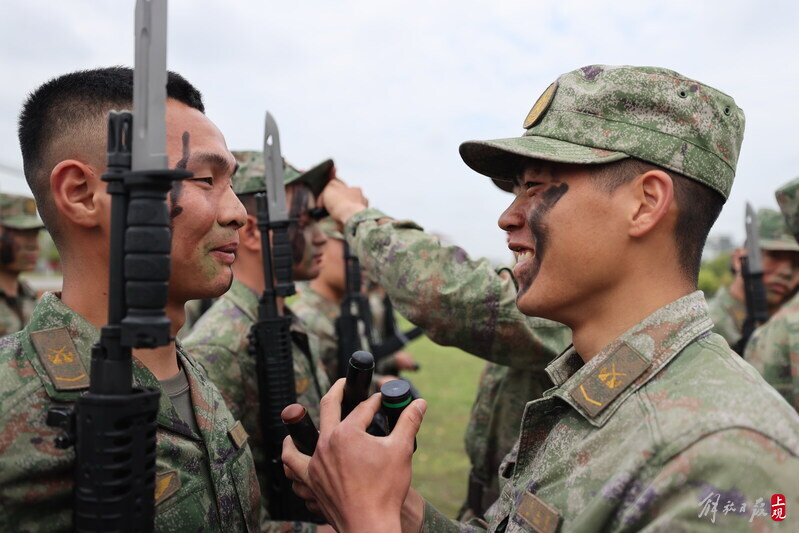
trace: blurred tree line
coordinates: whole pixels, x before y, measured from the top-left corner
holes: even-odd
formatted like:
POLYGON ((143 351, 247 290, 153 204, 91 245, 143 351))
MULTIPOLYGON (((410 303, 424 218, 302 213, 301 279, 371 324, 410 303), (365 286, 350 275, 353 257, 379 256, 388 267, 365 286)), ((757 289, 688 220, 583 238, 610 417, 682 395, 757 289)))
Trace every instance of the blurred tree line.
POLYGON ((717 291, 719 287, 727 285, 732 282, 733 276, 730 268, 731 252, 723 252, 708 260, 703 260, 701 264, 698 282, 698 288, 704 292, 707 298, 711 297, 717 291))

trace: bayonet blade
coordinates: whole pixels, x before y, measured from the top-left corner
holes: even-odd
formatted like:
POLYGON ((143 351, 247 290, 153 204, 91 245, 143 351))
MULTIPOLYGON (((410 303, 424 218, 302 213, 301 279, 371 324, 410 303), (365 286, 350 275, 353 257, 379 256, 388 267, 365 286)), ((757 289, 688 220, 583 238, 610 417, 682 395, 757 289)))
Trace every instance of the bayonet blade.
POLYGON ((763 273, 762 255, 760 246, 758 226, 756 215, 754 210, 749 202, 747 202, 745 216, 746 240, 746 247, 748 260, 749 270, 751 274, 755 275, 763 273))
POLYGON ((132 171, 167 169, 165 112, 166 100, 166 44, 167 22, 167 0, 137 0, 135 12, 135 53, 133 113, 132 171))
POLYGON ((265 185, 269 204, 270 222, 275 222, 288 220, 288 211, 286 205, 284 182, 284 172, 283 161, 281 153, 279 133, 274 117, 267 110, 265 122, 264 151, 265 173, 265 185))

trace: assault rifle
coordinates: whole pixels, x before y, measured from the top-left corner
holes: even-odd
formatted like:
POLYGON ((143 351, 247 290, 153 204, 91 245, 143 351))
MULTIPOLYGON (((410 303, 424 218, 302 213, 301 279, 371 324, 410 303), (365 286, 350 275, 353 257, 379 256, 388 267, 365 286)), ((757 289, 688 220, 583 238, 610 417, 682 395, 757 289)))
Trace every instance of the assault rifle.
POLYGON ((345 267, 345 293, 340 305, 340 314, 335 323, 336 330, 339 341, 339 350, 338 365, 340 377, 346 377, 350 358, 356 351, 365 350, 367 346, 362 346, 361 337, 362 331, 371 342, 372 329, 371 322, 371 314, 367 298, 361 291, 362 278, 359 260, 351 251, 347 242, 343 240, 345 267), (363 324, 363 331, 361 329, 359 324, 363 324))
MULTIPOLYGON (((383 299, 384 314, 383 321, 383 331, 386 332, 387 337, 383 339, 383 342, 372 346, 372 350, 375 357, 378 360, 395 352, 403 348, 406 344, 422 335, 423 331, 418 327, 414 327, 406 331, 402 331, 399 327, 395 318, 393 305, 389 296, 386 294, 383 299)), ((387 373, 397 374, 400 369, 397 369, 387 373)), ((419 370, 418 363, 413 370, 419 370)))
POLYGON ((250 349, 255 359, 258 384, 261 426, 268 465, 267 479, 270 518, 276 520, 294 520, 317 523, 320 519, 308 510, 303 500, 295 495, 284 473, 281 457, 283 440, 289 434, 281 417, 283 409, 297 401, 292 357, 291 316, 285 316, 277 300, 294 294, 295 289, 292 277, 292 257, 288 230, 291 222, 288 216, 285 197, 283 161, 281 154, 278 128, 272 115, 267 111, 265 125, 264 152, 266 193, 256 194, 258 225, 261 236, 265 288, 259 300, 259 317, 250 332, 250 349), (272 235, 272 241, 270 246, 270 230, 272 235))
POLYGON ((108 124, 108 171, 102 177, 112 198, 110 247, 108 324, 102 328, 100 340, 92 348, 90 391, 78 397, 74 409, 53 407, 48 414, 48 424, 67 430, 55 440, 61 449, 75 445, 76 463, 73 518, 75 531, 152 531, 154 526, 154 501, 157 412, 160 393, 157 389, 132 387, 132 348, 153 348, 171 343, 170 321, 165 315, 170 267, 171 234, 166 196, 174 181, 191 176, 189 171, 167 170, 165 113, 166 95, 166 0, 138 0, 136 6, 136 53, 134 75, 133 112, 110 112, 108 124))
POLYGON ((743 356, 748 341, 755 329, 767 321, 769 317, 763 275, 762 256, 760 246, 757 220, 752 206, 747 202, 746 207, 745 222, 747 238, 746 245, 747 255, 740 257, 741 271, 744 283, 746 315, 742 328, 742 336, 733 348, 737 353, 743 356))
MULTIPOLYGON (((372 322, 372 316, 367 297, 361 292, 362 280, 359 258, 351 251, 348 243, 344 240, 345 280, 345 293, 340 306, 340 314, 335 323, 336 330, 339 341, 339 349, 338 360, 340 377, 346 377, 350 363, 350 358, 355 352, 366 349, 361 343, 361 333, 365 336, 375 361, 400 349, 404 344, 396 334, 399 330, 394 322, 395 328, 394 335, 381 345, 375 341, 375 333, 372 322), (359 328, 362 323, 363 329, 359 328)), ((399 378, 411 384, 411 393, 414 399, 422 398, 417 389, 405 378, 399 378)), ((393 307, 389 306, 385 311, 390 314, 393 322, 393 307)), ((418 336, 421 332, 415 333, 411 330, 411 335, 418 336)))

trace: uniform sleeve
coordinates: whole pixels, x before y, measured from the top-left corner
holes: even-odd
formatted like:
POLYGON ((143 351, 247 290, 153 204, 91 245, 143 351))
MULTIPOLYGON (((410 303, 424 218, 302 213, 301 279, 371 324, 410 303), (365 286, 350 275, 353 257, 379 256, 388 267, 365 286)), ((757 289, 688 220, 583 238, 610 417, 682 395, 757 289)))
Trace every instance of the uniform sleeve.
POLYGON ((532 365, 544 366, 570 343, 570 331, 563 325, 546 320, 526 317, 516 307, 515 300, 517 291, 512 276, 506 271, 499 274, 487 259, 472 260, 460 247, 442 245, 436 237, 426 233, 413 222, 387 219, 380 211, 369 209, 352 216, 345 229, 346 236, 368 276, 387 291, 396 309, 413 323, 421 327, 430 338, 438 344, 455 346, 474 355, 505 366, 530 369, 532 365))
POLYGON ((765 380, 781 394, 795 408, 799 412, 799 319, 799 315, 787 313, 780 313, 755 331, 745 351, 745 360, 758 370, 765 380))
MULTIPOLYGON (((619 529, 649 531, 762 531, 777 528, 794 531, 799 521, 799 489, 795 483, 799 472, 799 459, 777 443, 758 432, 744 429, 728 429, 709 435, 668 460, 654 477, 650 485, 638 496, 637 500, 626 505, 619 529), (775 494, 783 496, 788 517, 782 525, 772 519, 772 498, 775 494)), ((576 531, 584 524, 573 524, 576 531)))
POLYGON ((439 511, 429 502, 425 501, 424 517, 420 533, 474 533, 487 531, 486 524, 478 520, 474 520, 468 523, 459 522, 449 519, 439 511))

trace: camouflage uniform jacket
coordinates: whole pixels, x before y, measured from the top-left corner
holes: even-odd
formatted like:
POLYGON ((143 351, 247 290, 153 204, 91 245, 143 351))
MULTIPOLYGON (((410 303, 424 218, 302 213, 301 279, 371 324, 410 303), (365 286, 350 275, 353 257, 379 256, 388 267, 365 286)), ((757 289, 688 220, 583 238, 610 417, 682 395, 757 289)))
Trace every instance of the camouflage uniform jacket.
POLYGON ((754 332, 747 346, 745 353, 745 359, 760 372, 764 379, 778 391, 795 409, 799 412, 799 293, 793 297, 767 322, 754 332))
MULTIPOLYGON (((321 295, 307 284, 300 290, 297 298, 291 302, 291 310, 301 321, 305 329, 318 338, 320 359, 324 366, 330 382, 334 382, 339 376, 339 350, 338 333, 336 329, 336 321, 340 315, 341 310, 340 305, 329 300, 321 295)), ((364 349, 369 350, 369 344, 366 335, 361 331, 361 345, 364 349)), ((377 372, 381 372, 381 364, 391 357, 391 354, 378 361, 377 372)), ((370 300, 370 308, 374 309, 370 300)))
POLYGON ((503 486, 500 498, 486 513, 487 524, 474 521, 468 525, 449 522, 428 505, 422 531, 555 531, 560 524, 560 531, 695 531, 701 529, 731 531, 768 529, 772 522, 770 512, 771 494, 778 493, 787 497, 787 508, 799 506, 799 416, 770 388, 753 368, 732 352, 720 336, 710 332, 712 325, 702 293, 698 291, 666 305, 620 336, 585 364, 572 346, 546 369, 556 385, 541 398, 527 404, 518 442, 501 467, 503 486))
POLYGON ((553 385, 543 369, 571 342, 571 331, 563 325, 544 319, 527 317, 517 310, 515 300, 517 291, 514 280, 507 270, 498 271, 485 259, 471 260, 461 248, 441 245, 437 238, 423 232, 422 228, 410 221, 382 220, 387 216, 375 209, 367 209, 353 216, 345 227, 345 235, 360 260, 366 274, 386 290, 397 310, 438 344, 454 346, 489 361, 483 372, 465 438, 466 449, 471 461, 473 479, 485 488, 482 508, 486 508, 498 495, 497 468, 517 439, 520 420, 527 402, 540 396, 553 385))
POLYGON ((0 337, 14 333, 23 329, 30 319, 36 304, 36 292, 26 283, 20 280, 17 297, 9 299, 6 295, 4 291, 0 290, 0 337))
MULTIPOLYGON (((184 346, 204 367, 210 380, 217 386, 234 416, 239 419, 250 436, 250 443, 261 485, 264 507, 268 510, 266 473, 268 469, 268 460, 265 454, 259 419, 260 415, 256 366, 256 362, 249 350, 248 334, 258 315, 258 294, 235 279, 230 289, 211 306, 195 325, 188 337, 184 341, 184 346)), ((329 383, 323 367, 317 356, 317 342, 314 336, 306 336, 296 323, 292 326, 293 344, 293 356, 297 401, 305 406, 318 428, 319 420, 319 406, 322 395, 329 389, 329 383), (306 344, 303 350, 299 344, 306 344)), ((315 525, 299 523, 289 524, 270 521, 262 525, 262 531, 283 531, 287 528, 295 527, 292 531, 315 531, 315 525)))
POLYGON ((298 293, 298 297, 290 303, 292 311, 301 321, 306 330, 313 333, 317 337, 319 344, 319 357, 325 368, 330 382, 338 378, 338 366, 339 349, 338 336, 336 331, 335 322, 340 314, 340 306, 324 297, 315 291, 307 284, 298 293))
MULTIPOLYGON (((100 338, 98 330, 69 308, 53 293, 46 293, 36 307, 29 326, 20 332, 0 340, 0 508, 0 531, 71 531, 74 466, 74 448, 60 450, 53 445, 60 430, 46 425, 47 410, 53 405, 73 402, 81 390, 58 390, 34 347, 33 341, 41 330, 60 327, 71 338, 83 368, 77 367, 83 376, 90 365, 91 346, 100 338)), ((229 432, 237 425, 216 389, 201 372, 201 368, 179 346, 177 354, 188 380, 197 423, 202 434, 198 435, 183 421, 167 395, 162 392, 157 416, 156 503, 155 530, 160 531, 227 531, 256 531, 259 523, 259 488, 248 444, 237 447, 229 432)), ((159 383, 147 368, 134 359, 133 376, 136 385, 159 388, 159 383)), ((68 344, 61 364, 76 361, 68 344)))
POLYGON ((708 303, 710 317, 714 325, 712 331, 719 334, 726 339, 730 346, 734 346, 741 339, 743 323, 746 317, 746 309, 745 304, 733 298, 729 291, 729 287, 720 287, 714 296, 708 303))

